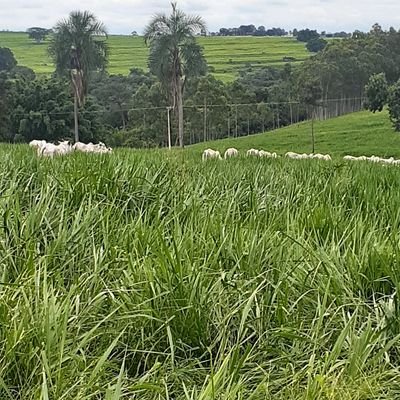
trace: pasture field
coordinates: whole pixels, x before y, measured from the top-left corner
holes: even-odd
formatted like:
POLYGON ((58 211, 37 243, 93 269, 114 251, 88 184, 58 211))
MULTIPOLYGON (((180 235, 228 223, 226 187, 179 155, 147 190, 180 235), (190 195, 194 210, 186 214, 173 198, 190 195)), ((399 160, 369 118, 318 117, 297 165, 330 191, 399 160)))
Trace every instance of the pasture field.
POLYGON ((0 145, 0 399, 174 399, 178 400, 245 399, 343 399, 347 400, 394 399, 400 396, 400 312, 396 294, 400 287, 400 168, 362 163, 253 159, 200 162, 201 148, 192 148, 182 152, 117 150, 111 155, 78 154, 52 159, 38 159, 26 145, 0 145))
MULTIPOLYGON (((362 111, 323 121, 315 121, 315 151, 319 153, 328 153, 336 157, 342 157, 347 154, 356 156, 367 155, 374 155, 400 158, 400 133, 394 131, 391 125, 387 111, 374 114, 368 111, 362 111)), ((229 147, 235 147, 243 152, 253 147, 276 152, 282 155, 289 151, 301 153, 311 153, 312 148, 311 135, 311 122, 307 121, 272 131, 238 138, 229 138, 216 141, 199 143, 190 147, 196 151, 205 149, 209 147, 222 151, 229 147)))
MULTIPOLYGON (((204 50, 205 56, 209 65, 214 68, 214 75, 225 82, 235 79, 239 70, 245 66, 255 67, 269 65, 283 65, 283 57, 294 57, 297 63, 307 58, 310 53, 306 50, 305 45, 292 38, 254 37, 209 37, 198 39, 204 50)), ((119 35, 110 35, 108 39, 110 47, 110 58, 108 71, 113 74, 127 74, 132 67, 147 69, 148 50, 145 45, 142 37, 135 37, 119 35)), ((0 47, 9 47, 14 53, 20 65, 24 65, 31 68, 38 73, 52 73, 54 68, 47 54, 47 43, 37 44, 28 38, 27 34, 21 33, 4 33, 0 34, 0 47)))

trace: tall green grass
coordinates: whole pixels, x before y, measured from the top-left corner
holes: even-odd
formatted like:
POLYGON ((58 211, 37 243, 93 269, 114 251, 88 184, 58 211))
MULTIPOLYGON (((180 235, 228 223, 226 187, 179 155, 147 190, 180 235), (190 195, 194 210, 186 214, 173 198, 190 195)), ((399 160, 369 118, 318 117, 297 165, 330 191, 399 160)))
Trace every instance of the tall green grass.
POLYGON ((400 168, 356 163, 247 159, 233 159, 226 162, 200 162, 200 151, 176 152, 120 150, 111 155, 75 155, 53 159, 39 159, 25 146, 0 146, 0 399, 339 399, 393 399, 399 397, 399 311, 397 297, 390 299, 399 287, 400 168))

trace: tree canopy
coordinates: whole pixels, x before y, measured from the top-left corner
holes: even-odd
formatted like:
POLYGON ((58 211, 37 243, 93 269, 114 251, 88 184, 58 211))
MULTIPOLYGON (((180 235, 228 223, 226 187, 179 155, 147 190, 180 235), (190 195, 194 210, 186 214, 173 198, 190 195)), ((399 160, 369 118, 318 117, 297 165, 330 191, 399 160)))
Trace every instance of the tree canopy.
POLYGON ((46 38, 52 31, 53 30, 49 29, 38 27, 30 27, 32 28, 28 28, 27 31, 29 38, 30 38, 36 41, 36 43, 40 43, 46 39, 46 38))

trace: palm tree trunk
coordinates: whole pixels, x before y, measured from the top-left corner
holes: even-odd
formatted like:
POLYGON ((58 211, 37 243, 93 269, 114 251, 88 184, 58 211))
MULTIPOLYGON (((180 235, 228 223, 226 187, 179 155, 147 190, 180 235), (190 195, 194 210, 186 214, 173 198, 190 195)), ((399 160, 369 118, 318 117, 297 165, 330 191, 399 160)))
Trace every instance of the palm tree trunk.
POLYGON ((76 91, 74 89, 74 125, 75 143, 78 142, 79 142, 79 136, 78 119, 78 100, 76 91))
POLYGON ((183 107, 183 103, 182 82, 180 76, 178 79, 177 96, 178 118, 178 130, 179 146, 184 149, 184 128, 183 107))

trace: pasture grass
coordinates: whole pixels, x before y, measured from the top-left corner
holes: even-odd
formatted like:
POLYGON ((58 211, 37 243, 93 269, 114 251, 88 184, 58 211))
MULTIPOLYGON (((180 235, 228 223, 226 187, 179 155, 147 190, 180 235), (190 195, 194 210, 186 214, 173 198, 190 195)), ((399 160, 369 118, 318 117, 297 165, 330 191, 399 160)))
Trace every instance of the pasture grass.
MULTIPOLYGON (((393 130, 387 111, 374 114, 368 111, 362 111, 323 121, 315 121, 315 153, 328 153, 336 157, 342 157, 347 154, 358 156, 364 155, 369 156, 373 155, 400 158, 400 133, 393 130)), ((234 147, 241 151, 245 151, 253 147, 270 151, 274 151, 282 155, 289 151, 301 153, 311 153, 312 149, 311 132, 311 121, 294 124, 286 127, 264 133, 236 138, 229 138, 221 140, 200 143, 189 147, 196 151, 203 150, 210 147, 223 152, 226 148, 234 147)))
MULTIPOLYGON (((283 57, 294 57, 298 63, 307 58, 310 54, 306 49, 304 44, 293 38, 255 37, 202 37, 197 40, 203 46, 206 59, 209 65, 214 68, 214 75, 224 81, 231 81, 236 77, 239 70, 245 66, 255 68, 268 65, 284 65, 283 57)), ((110 35, 108 39, 110 50, 110 56, 108 70, 111 74, 128 74, 130 69, 134 67, 147 69, 148 50, 145 45, 142 37, 135 37, 123 35, 110 35)), ((14 53, 19 64, 32 68, 35 72, 49 74, 55 70, 47 53, 48 41, 38 44, 28 38, 28 34, 0 32, 0 47, 9 47, 14 53)))
POLYGON ((400 395, 399 352, 399 305, 395 293, 399 288, 400 168, 360 163, 252 159, 200 162, 200 148, 182 152, 117 150, 111 155, 78 154, 52 159, 38 159, 26 145, 1 145, 0 154, 0 399, 175 399, 179 400, 244 399, 343 399, 347 400, 394 399, 400 395))

